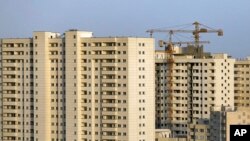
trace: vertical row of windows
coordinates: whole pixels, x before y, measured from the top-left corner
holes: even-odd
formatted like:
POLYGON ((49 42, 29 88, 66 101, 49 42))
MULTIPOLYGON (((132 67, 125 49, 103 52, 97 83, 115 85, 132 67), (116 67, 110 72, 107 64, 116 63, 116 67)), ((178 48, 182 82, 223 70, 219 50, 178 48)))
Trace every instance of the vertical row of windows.
POLYGON ((139 105, 138 109, 139 113, 138 118, 139 121, 138 125, 140 130, 137 132, 139 132, 139 136, 141 136, 139 140, 140 141, 145 141, 144 137, 146 134, 145 128, 147 123, 145 123, 147 117, 146 116, 147 111, 146 108, 146 101, 144 95, 147 93, 143 90, 145 86, 146 88, 146 84, 145 80, 147 76, 145 74, 146 56, 145 49, 143 48, 145 45, 145 43, 139 43, 138 46, 139 46, 138 49, 138 68, 139 72, 138 77, 138 84, 139 88, 138 95, 139 93, 138 105, 139 105))

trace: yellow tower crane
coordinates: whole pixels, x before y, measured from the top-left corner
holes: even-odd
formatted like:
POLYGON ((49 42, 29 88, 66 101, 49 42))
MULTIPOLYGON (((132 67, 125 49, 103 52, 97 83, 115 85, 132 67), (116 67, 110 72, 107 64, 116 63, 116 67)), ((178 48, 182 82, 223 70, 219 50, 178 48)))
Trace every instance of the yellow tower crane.
MULTIPOLYGON (((209 27, 198 22, 194 22, 193 24, 195 29, 193 30, 174 29, 150 29, 146 31, 146 32, 150 33, 150 37, 154 36, 153 35, 153 33, 157 32, 162 33, 160 32, 164 33, 168 33, 170 35, 170 39, 169 42, 171 42, 172 41, 171 36, 176 33, 192 33, 194 37, 195 41, 195 46, 198 47, 201 42, 200 41, 200 33, 217 33, 218 36, 223 36, 223 30, 221 29, 213 29, 209 27)), ((190 41, 189 43, 191 43, 190 41)))
POLYGON ((200 41, 200 34, 203 33, 217 33, 218 36, 223 36, 223 30, 221 29, 213 29, 205 25, 198 22, 195 22, 191 25, 194 25, 194 29, 193 30, 187 29, 189 30, 179 29, 150 29, 146 31, 146 32, 150 33, 150 37, 152 37, 154 32, 155 34, 156 32, 161 33, 165 33, 169 34, 169 40, 166 42, 160 41, 160 47, 164 43, 166 46, 170 44, 174 45, 177 44, 193 44, 196 49, 200 52, 198 52, 196 57, 199 58, 203 58, 203 52, 200 45, 201 44, 210 43, 207 41, 200 41), (178 33, 189 33, 193 34, 194 40, 195 41, 185 42, 173 42, 172 40, 172 36, 178 33))

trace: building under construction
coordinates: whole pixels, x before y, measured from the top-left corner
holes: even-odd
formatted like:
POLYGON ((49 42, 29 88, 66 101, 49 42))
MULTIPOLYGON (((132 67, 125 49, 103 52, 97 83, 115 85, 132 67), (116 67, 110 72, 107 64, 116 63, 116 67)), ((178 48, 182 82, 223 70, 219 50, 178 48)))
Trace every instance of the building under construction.
POLYGON ((233 73, 235 59, 233 59, 226 54, 215 54, 205 53, 203 49, 203 43, 209 43, 206 41, 200 41, 199 38, 201 33, 216 33, 221 37, 223 34, 222 30, 216 30, 206 27, 208 26, 202 27, 203 25, 196 22, 192 24, 195 26, 194 30, 170 30, 152 29, 148 31, 151 35, 156 32, 161 32, 169 34, 169 38, 168 41, 160 41, 159 45, 166 48, 164 49, 166 50, 156 51, 156 107, 156 128, 167 128, 171 130, 173 137, 181 137, 185 138, 189 136, 190 140, 197 138, 193 133, 193 125, 200 124, 205 124, 209 121, 210 115, 210 108, 220 106, 234 106, 234 87, 233 89, 234 82, 233 73), (194 42, 175 42, 172 38, 175 33, 191 33, 194 38, 194 42), (185 44, 185 47, 180 47, 181 44, 185 44))
POLYGON ((234 87, 233 89, 234 81, 233 75, 234 63, 236 61, 225 54, 215 54, 211 55, 211 58, 201 59, 195 58, 189 55, 180 55, 174 57, 174 62, 172 66, 172 71, 173 72, 169 73, 168 63, 165 58, 161 58, 163 53, 162 51, 156 51, 156 121, 156 128, 168 128, 172 130, 174 136, 183 137, 187 136, 187 133, 189 124, 196 124, 196 120, 197 121, 201 119, 205 120, 209 120, 210 112, 210 107, 223 106, 234 106, 234 87), (170 81, 170 76, 172 77, 171 81, 170 81))

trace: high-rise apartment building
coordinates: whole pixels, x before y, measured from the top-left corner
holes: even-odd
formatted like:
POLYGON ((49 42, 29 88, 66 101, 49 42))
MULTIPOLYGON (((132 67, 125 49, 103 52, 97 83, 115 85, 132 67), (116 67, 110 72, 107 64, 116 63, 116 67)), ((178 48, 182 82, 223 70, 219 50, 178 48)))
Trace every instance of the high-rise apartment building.
POLYGON ((210 137, 209 141, 230 141, 230 125, 249 125, 250 123, 250 108, 248 107, 238 107, 234 109, 233 109, 230 107, 213 107, 211 113, 211 118, 209 127, 210 129, 210 137))
POLYGON ((171 129, 173 137, 187 137, 188 131, 192 131, 191 127, 195 127, 191 124, 199 124, 196 122, 203 120, 204 122, 208 122, 210 115, 210 108, 217 106, 234 106, 234 63, 236 61, 225 54, 216 54, 210 55, 204 58, 195 58, 190 55, 186 55, 185 53, 179 54, 174 55, 174 64, 172 70, 172 75, 171 84, 169 81, 168 76, 170 69, 168 69, 168 65, 165 57, 168 57, 161 51, 156 51, 156 121, 156 128, 166 128, 171 129), (172 90, 173 89, 171 98, 168 94, 168 89, 171 86, 172 90))
POLYGON ((1 56, 0 95, 0 115, 1 140, 5 141, 9 140, 42 141, 150 141, 154 140, 155 120, 155 84, 154 67, 155 63, 154 58, 154 40, 150 38, 114 37, 101 38, 92 37, 92 33, 74 30, 70 30, 61 35, 59 33, 43 32, 34 32, 33 38, 19 39, 0 39, 1 56))
POLYGON ((236 60, 234 67, 235 75, 234 73, 235 79, 235 107, 249 107, 250 109, 250 88, 249 90, 250 84, 250 57, 243 59, 236 60))

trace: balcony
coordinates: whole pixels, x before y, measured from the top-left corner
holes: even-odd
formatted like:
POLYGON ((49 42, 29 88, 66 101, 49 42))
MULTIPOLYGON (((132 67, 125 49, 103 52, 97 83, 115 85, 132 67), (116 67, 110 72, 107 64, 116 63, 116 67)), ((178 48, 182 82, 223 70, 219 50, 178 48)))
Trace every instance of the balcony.
POLYGON ((102 111, 102 115, 118 115, 118 111, 102 111))
POLYGON ((19 63, 5 63, 4 62, 3 67, 15 67, 21 64, 19 63))
POLYGON ((17 79, 12 77, 4 77, 2 82, 7 83, 12 83, 19 82, 21 81, 17 79))
POLYGON ((102 98, 103 99, 117 99, 118 96, 116 95, 104 95, 103 93, 102 98))
MULTIPOLYGON (((13 106, 17 105, 17 102, 16 102, 7 101, 3 102, 3 105, 13 106)), ((20 102, 19 101, 19 103, 20 103, 20 102)))
POLYGON ((118 120, 112 119, 102 119, 102 123, 112 123, 117 124, 118 122, 118 120))
POLYGON ((102 83, 116 83, 117 81, 117 79, 102 79, 102 83))
POLYGON ((17 99, 22 97, 22 95, 18 94, 19 95, 15 94, 3 94, 2 96, 3 100, 5 98, 12 99, 16 99, 16 101, 3 101, 6 102, 17 102, 17 99))
POLYGON ((102 127, 102 131, 105 132, 116 132, 117 130, 117 128, 113 127, 102 127))
POLYGON ((117 62, 106 62, 102 63, 102 66, 105 67, 109 67, 110 65, 110 67, 118 65, 117 64, 117 62))
POLYGON ((101 54, 103 55, 97 55, 93 56, 93 59, 116 59, 116 56, 118 56, 114 54, 110 55, 106 54, 108 55, 105 54, 101 54))
POLYGON ((117 87, 102 87, 102 91, 117 91, 117 87))
MULTIPOLYGON (((13 137, 18 135, 18 133, 16 132, 12 132, 12 133, 7 131, 5 132, 3 132, 2 135, 4 137, 13 137)), ((20 134, 20 133, 19 132, 19 134, 20 134)))
POLYGON ((16 59, 20 59, 20 60, 24 59, 24 55, 2 55, 2 59, 14 59, 12 58, 16 59), (14 56, 14 57, 13 58, 13 56, 14 56))
POLYGON ((2 113, 16 113, 18 109, 16 108, 18 107, 14 107, 12 108, 3 108, 2 113))
POLYGON ((5 128, 9 128, 16 129, 22 125, 17 125, 5 124, 4 126, 5 128))
POLYGON ((17 88, 21 86, 4 86, 3 89, 6 90, 14 90, 19 89, 17 88))
POLYGON ((188 115, 185 113, 174 113, 173 115, 176 117, 184 117, 188 115))
POLYGON ((100 72, 104 75, 116 75, 117 73, 117 71, 102 71, 100 72))
POLYGON ((4 71, 3 69, 2 74, 5 75, 15 75, 19 72, 15 71, 6 71, 8 70, 4 71))
POLYGON ((2 119, 6 121, 17 121, 21 119, 17 119, 21 117, 3 117, 2 119))
MULTIPOLYGON (((2 52, 9 52, 20 51, 20 52, 24 50, 23 48, 11 47, 2 47, 2 52)), ((3 56, 4 56, 4 55, 3 54, 3 56)), ((10 56, 11 56, 11 55, 10 54, 10 56)))
POLYGON ((116 103, 102 103, 102 107, 105 107, 103 108, 108 107, 114 108, 118 106, 118 104, 116 103))

